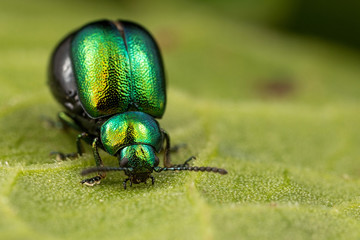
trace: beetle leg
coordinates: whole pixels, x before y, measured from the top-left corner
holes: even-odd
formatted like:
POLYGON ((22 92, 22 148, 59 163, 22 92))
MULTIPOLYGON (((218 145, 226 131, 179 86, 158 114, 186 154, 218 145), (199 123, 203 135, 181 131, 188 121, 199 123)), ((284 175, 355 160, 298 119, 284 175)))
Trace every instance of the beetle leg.
POLYGON ((173 165, 171 166, 174 167, 189 167, 189 162, 194 159, 196 159, 196 157, 194 156, 192 156, 186 160, 183 164, 173 165))
POLYGON ((81 142, 81 140, 88 137, 88 134, 85 132, 83 132, 77 136, 76 142, 77 148, 77 152, 79 156, 82 156, 83 152, 84 152, 83 149, 81 142))
POLYGON ((150 176, 152 183, 152 185, 154 185, 155 179, 153 176, 150 176))
POLYGON ((126 190, 126 187, 127 181, 130 181, 130 186, 132 186, 132 181, 131 183, 130 178, 128 178, 124 180, 123 183, 124 190, 126 190))
POLYGON ((77 152, 69 153, 55 152, 51 152, 50 155, 56 155, 57 160, 64 160, 67 158, 74 159, 82 155, 83 151, 82 145, 81 144, 81 140, 84 140, 91 143, 93 140, 93 138, 89 136, 86 132, 84 132, 71 115, 65 112, 60 112, 59 111, 58 116, 59 121, 57 122, 50 120, 45 120, 48 122, 54 127, 65 130, 69 128, 71 128, 80 131, 82 133, 77 136, 76 140, 77 152))
POLYGON ((175 165, 171 163, 170 153, 173 152, 177 151, 180 147, 182 147, 186 146, 186 144, 182 144, 176 145, 173 147, 170 146, 170 137, 168 133, 165 130, 161 129, 162 132, 165 138, 165 142, 164 157, 164 166, 168 168, 171 167, 183 167, 188 166, 188 162, 193 159, 195 159, 195 157, 193 156, 186 160, 183 164, 175 165))
POLYGON ((57 121, 50 118, 46 116, 43 116, 41 117, 44 122, 48 127, 55 128, 61 130, 67 130, 69 127, 75 129, 79 131, 81 131, 81 129, 75 121, 72 116, 65 112, 59 112, 57 115, 57 121))
MULTIPOLYGON (((97 167, 104 167, 104 165, 99 153, 97 144, 99 139, 95 137, 92 143, 92 148, 95 161, 97 167)), ((106 173, 104 172, 98 172, 98 175, 92 178, 86 179, 81 181, 81 183, 89 186, 93 186, 95 183, 98 184, 100 183, 101 179, 105 178, 106 177, 106 173), (92 182, 97 181, 94 183, 92 182)))
POLYGON ((52 119, 49 117, 45 116, 41 116, 41 121, 44 123, 45 127, 49 128, 53 128, 61 130, 65 130, 66 128, 62 122, 63 121, 56 121, 52 119))
POLYGON ((83 132, 84 133, 79 134, 76 139, 77 152, 69 153, 55 152, 51 152, 50 155, 56 155, 56 159, 59 160, 66 160, 66 158, 74 159, 77 158, 83 154, 83 149, 81 144, 81 140, 85 138, 89 139, 89 137, 87 133, 83 132))
POLYGON ((58 118, 61 125, 62 125, 62 129, 66 130, 66 129, 70 127, 71 128, 81 132, 82 131, 83 131, 79 125, 77 123, 72 116, 65 112, 59 112, 58 114, 58 118))
POLYGON ((71 115, 65 112, 59 112, 57 115, 57 121, 50 118, 46 116, 41 116, 41 120, 45 123, 47 127, 54 128, 61 130, 67 130, 69 127, 78 131, 82 131, 81 127, 78 124, 71 115))
POLYGON ((94 138, 92 145, 93 154, 95 159, 96 165, 96 166, 101 167, 105 166, 104 165, 102 160, 100 156, 98 151, 98 147, 97 145, 99 140, 98 138, 94 138))
POLYGON ((170 137, 169 135, 165 130, 161 129, 162 132, 165 138, 165 142, 164 157, 164 166, 166 167, 170 167, 172 166, 170 156, 170 137))

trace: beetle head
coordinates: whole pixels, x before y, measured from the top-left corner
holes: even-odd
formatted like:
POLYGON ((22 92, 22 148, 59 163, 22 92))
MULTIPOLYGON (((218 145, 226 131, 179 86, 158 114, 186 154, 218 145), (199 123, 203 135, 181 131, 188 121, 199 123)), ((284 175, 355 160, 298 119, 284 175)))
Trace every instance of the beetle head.
POLYGON ((129 180, 133 183, 137 184, 142 182, 146 182, 146 181, 150 176, 153 171, 154 167, 157 167, 159 163, 159 159, 155 154, 153 147, 146 145, 139 144, 135 145, 131 145, 124 148, 120 151, 119 158, 119 163, 120 167, 129 169, 125 171, 125 175, 129 176, 129 180))

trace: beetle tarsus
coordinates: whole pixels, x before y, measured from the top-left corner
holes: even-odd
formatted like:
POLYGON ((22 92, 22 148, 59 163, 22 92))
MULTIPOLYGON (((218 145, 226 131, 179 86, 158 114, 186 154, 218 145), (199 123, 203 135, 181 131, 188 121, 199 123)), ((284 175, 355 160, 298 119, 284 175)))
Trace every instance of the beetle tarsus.
POLYGON ((174 167, 189 167, 189 162, 194 159, 196 159, 196 157, 194 156, 192 156, 186 160, 183 164, 173 165, 171 166, 174 167))
POLYGON ((89 135, 85 132, 83 132, 79 134, 78 135, 76 139, 77 152, 79 156, 83 156, 82 155, 84 151, 81 143, 81 140, 87 138, 88 136, 89 135))
POLYGON ((99 175, 91 178, 85 179, 81 181, 81 184, 88 186, 94 186, 96 184, 100 184, 102 178, 103 177, 99 175))
POLYGON ((188 163, 192 160, 194 159, 195 161, 196 157, 194 156, 192 156, 188 158, 182 165, 184 166, 188 166, 189 164, 188 163))

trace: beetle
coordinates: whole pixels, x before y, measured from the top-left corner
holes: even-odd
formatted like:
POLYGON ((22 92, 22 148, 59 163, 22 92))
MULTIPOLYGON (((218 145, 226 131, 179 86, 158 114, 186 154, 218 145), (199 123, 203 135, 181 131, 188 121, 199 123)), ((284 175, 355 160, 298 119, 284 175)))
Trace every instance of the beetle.
POLYGON ((62 159, 81 156, 83 152, 81 140, 91 145, 96 167, 85 169, 81 175, 98 172, 96 176, 82 180, 82 184, 92 186, 100 183, 108 171, 123 171, 127 177, 123 182, 124 189, 129 180, 131 184, 145 183, 150 177, 154 185, 153 172, 170 171, 205 171, 223 174, 228 173, 225 169, 210 167, 192 167, 187 163, 195 157, 190 158, 180 165, 172 165, 170 158, 170 136, 165 130, 161 129, 155 118, 159 119, 164 115, 166 104, 166 85, 163 64, 159 48, 150 33, 141 26, 133 22, 120 20, 116 21, 100 20, 86 25, 66 36, 55 49, 52 55, 48 71, 48 84, 55 99, 66 109, 59 113, 58 117, 63 127, 75 129, 81 133, 76 138, 77 152, 66 154, 59 152, 54 152, 62 159), (109 154, 118 158, 119 167, 105 167, 98 151, 99 147, 109 154), (164 151, 164 167, 160 167, 157 154, 164 151))

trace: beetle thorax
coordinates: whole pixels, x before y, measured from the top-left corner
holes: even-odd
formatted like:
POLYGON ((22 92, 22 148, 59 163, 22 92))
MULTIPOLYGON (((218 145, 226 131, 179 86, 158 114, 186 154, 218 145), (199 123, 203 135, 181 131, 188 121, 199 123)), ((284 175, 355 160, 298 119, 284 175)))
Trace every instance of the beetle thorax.
POLYGON ((101 140, 105 150, 111 155, 115 155, 123 148, 125 152, 130 151, 141 158, 142 154, 147 154, 146 149, 133 147, 128 149, 125 149, 127 146, 138 145, 148 145, 153 147, 158 152, 160 151, 162 143, 162 134, 157 122, 148 114, 141 112, 128 112, 124 113, 118 114, 110 118, 102 125, 100 130, 101 140), (145 153, 141 152, 145 150, 145 153))

